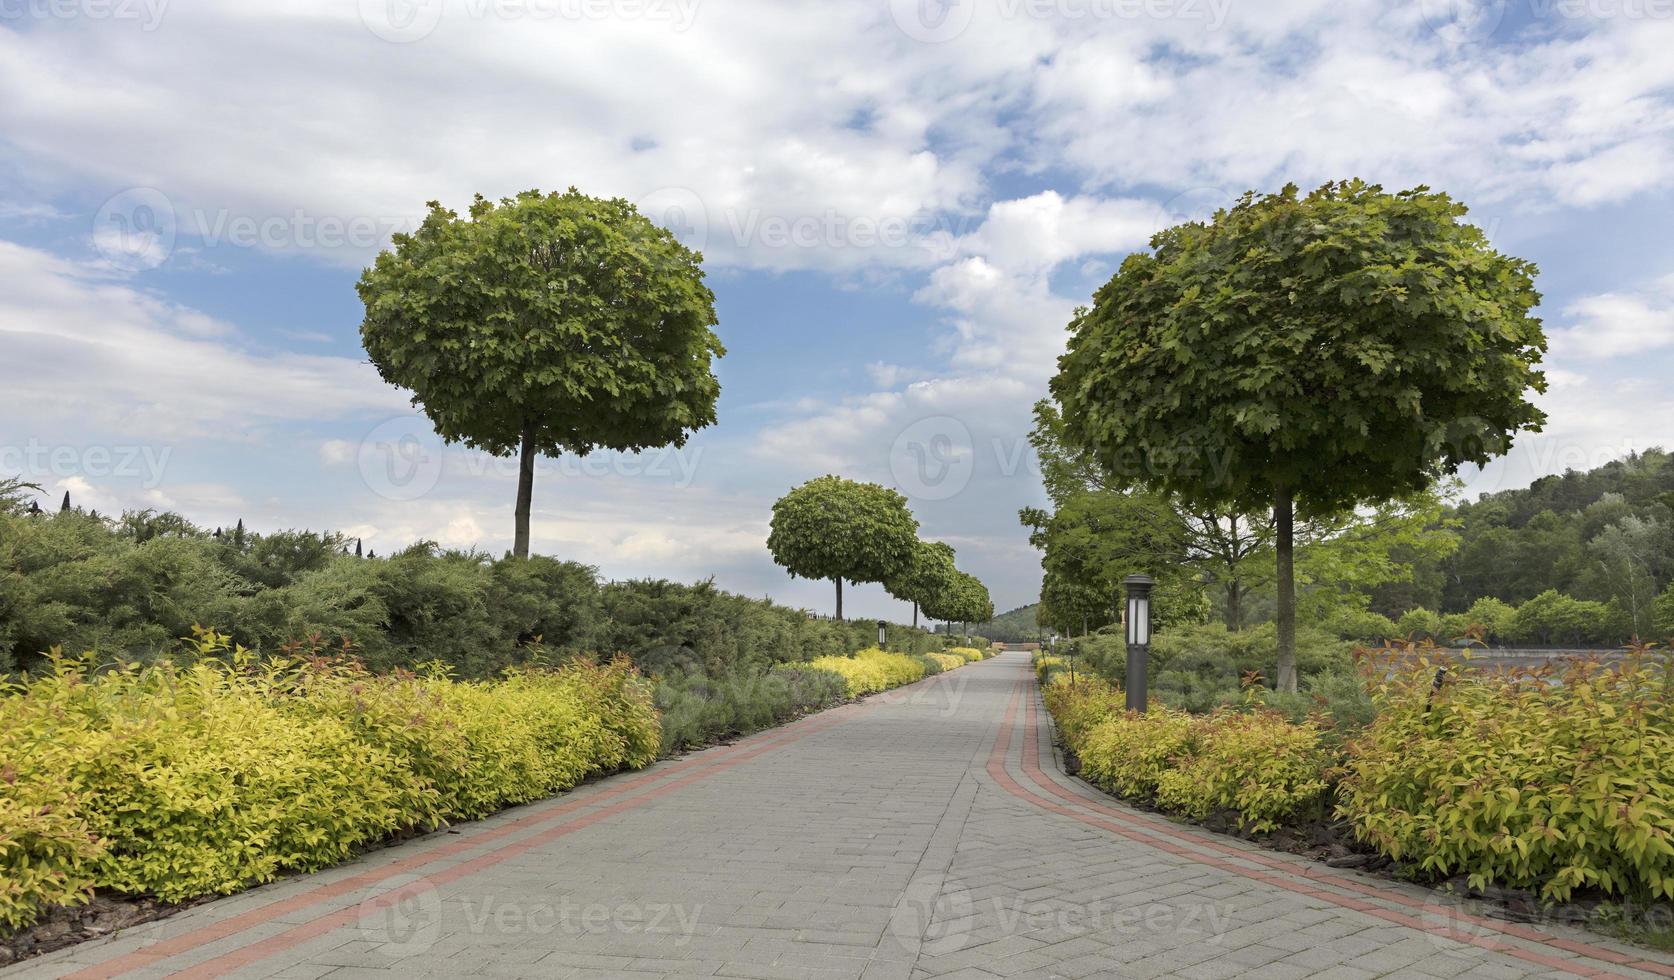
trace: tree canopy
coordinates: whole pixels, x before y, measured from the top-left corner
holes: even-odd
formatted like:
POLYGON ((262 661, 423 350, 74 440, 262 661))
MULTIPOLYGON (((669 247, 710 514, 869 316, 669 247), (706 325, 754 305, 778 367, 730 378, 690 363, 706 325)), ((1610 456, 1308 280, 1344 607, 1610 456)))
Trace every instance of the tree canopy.
POLYGON ((360 334, 367 351, 384 380, 407 389, 443 438, 500 456, 521 456, 515 554, 527 556, 529 507, 535 456, 602 449, 629 451, 685 442, 692 431, 714 423, 719 386, 710 366, 725 351, 712 328, 717 323, 712 294, 703 281, 701 258, 625 200, 593 198, 572 188, 562 194, 527 191, 494 203, 478 194, 464 217, 434 201, 416 232, 400 233, 363 273, 357 287, 366 311, 360 334))
POLYGON ((1466 462, 1482 463, 1507 449, 1515 432, 1539 428, 1545 416, 1526 397, 1545 386, 1537 365, 1545 348, 1532 263, 1496 252, 1457 201, 1423 187, 1396 193, 1357 180, 1327 184, 1304 197, 1293 185, 1268 196, 1247 195, 1206 222, 1189 222, 1158 233, 1149 252, 1132 254, 1070 324, 1071 339, 1050 387, 1063 412, 1065 439, 1123 484, 1172 494, 1193 507, 1273 511, 1279 611, 1279 684, 1294 690, 1294 573, 1291 567, 1295 512, 1329 514, 1418 492, 1466 462))
POLYGON ((842 617, 842 581, 883 583, 905 573, 913 561, 918 543, 917 522, 908 509, 906 498, 897 491, 872 483, 862 483, 830 475, 808 481, 775 502, 767 545, 775 560, 794 577, 834 580, 836 588, 836 615, 842 617))
POLYGON ((952 587, 956 577, 955 550, 945 543, 918 541, 914 547, 911 560, 900 572, 884 581, 885 589, 893 596, 914 605, 913 626, 917 625, 918 612, 926 605, 934 603, 937 597, 952 587))

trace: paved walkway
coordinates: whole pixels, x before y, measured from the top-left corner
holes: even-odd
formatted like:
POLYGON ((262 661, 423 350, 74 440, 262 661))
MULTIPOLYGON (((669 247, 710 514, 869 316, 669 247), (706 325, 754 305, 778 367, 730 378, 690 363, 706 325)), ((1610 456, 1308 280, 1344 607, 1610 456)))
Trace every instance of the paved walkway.
POLYGON ((21 965, 3 976, 453 977, 736 977, 799 980, 1044 977, 1674 976, 1671 960, 1560 927, 1535 928, 1479 917, 1425 892, 1279 855, 1124 808, 1064 776, 1053 761, 1047 725, 1024 654, 1012 653, 723 747, 584 787, 566 796, 387 849, 323 874, 287 880, 21 965))

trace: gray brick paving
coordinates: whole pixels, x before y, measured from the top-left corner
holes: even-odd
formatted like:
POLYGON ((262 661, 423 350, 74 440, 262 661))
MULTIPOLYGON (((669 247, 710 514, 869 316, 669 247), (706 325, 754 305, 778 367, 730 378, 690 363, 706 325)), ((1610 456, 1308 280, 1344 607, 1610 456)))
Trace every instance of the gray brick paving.
MULTIPOLYGON (((1027 674, 1020 654, 1008 654, 899 692, 637 777, 653 788, 768 739, 793 740, 440 884, 419 881, 393 911, 360 903, 413 880, 412 873, 315 904, 262 916, 255 926, 126 975, 163 976, 309 924, 325 912, 352 911, 341 923, 229 967, 233 976, 280 978, 537 977, 579 978, 730 977, 766 980, 972 980, 1105 977, 1515 977, 1553 974, 1554 968, 1430 934, 1111 833, 1018 797, 986 772, 1007 708, 1027 674)), ((4 977, 60 976, 369 871, 435 848, 459 848, 415 874, 444 870, 626 800, 608 780, 560 799, 373 854, 342 869, 279 883, 22 965, 4 977), (548 824, 538 818, 566 801, 580 807, 548 824)), ((1029 745, 1018 710, 1005 771, 1019 787, 1047 797, 1018 764, 1029 745)), ((1047 780, 1104 806, 1113 804, 1055 770, 1043 722, 1038 738, 1047 780)), ((1575 955, 1518 940, 1504 940, 1565 962, 1575 955)), ((1648 955, 1573 932, 1564 934, 1639 957, 1648 955)), ((1379 908, 1414 912, 1396 901, 1375 900, 1379 908)), ((1176 827, 1187 843, 1209 837, 1176 827)))

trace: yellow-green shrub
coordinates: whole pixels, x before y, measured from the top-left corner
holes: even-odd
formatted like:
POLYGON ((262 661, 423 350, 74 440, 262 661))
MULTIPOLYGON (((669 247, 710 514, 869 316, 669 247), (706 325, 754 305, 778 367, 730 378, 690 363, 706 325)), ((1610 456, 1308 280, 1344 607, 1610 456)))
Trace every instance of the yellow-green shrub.
POLYGON ((819 657, 805 663, 788 666, 825 670, 843 677, 848 696, 853 697, 886 690, 920 680, 926 675, 923 664, 911 656, 886 652, 875 648, 860 651, 849 657, 833 656, 819 657))
POLYGON ((1539 889, 1545 898, 1563 901, 1579 886, 1633 896, 1674 897, 1674 666, 1640 658, 1614 665, 1591 661, 1512 674, 1477 671, 1452 675, 1432 694, 1436 663, 1421 657, 1382 675, 1373 689, 1379 716, 1352 746, 1345 777, 1338 790, 1339 807, 1363 840, 1438 877, 1464 873, 1476 887, 1491 883, 1539 889))
POLYGON ((1289 821, 1305 808, 1319 803, 1328 788, 1329 759, 1321 743, 1321 730, 1311 721, 1294 725, 1276 712, 1261 710, 1249 712, 1225 711, 1192 718, 1187 746, 1174 765, 1157 779, 1156 800, 1161 807, 1200 820, 1217 810, 1235 811, 1245 829, 1266 833, 1289 821))
POLYGON ((937 664, 942 672, 960 667, 970 662, 963 657, 950 653, 938 653, 934 652, 923 655, 937 664))
POLYGON ((960 657, 966 663, 979 661, 986 658, 983 652, 971 647, 951 647, 942 651, 942 653, 960 657))
POLYGON ((1236 811, 1245 826, 1259 832, 1272 830, 1304 807, 1319 802, 1328 787, 1329 757, 1322 745, 1320 729, 1313 723, 1293 724, 1274 711, 1258 710, 1246 713, 1226 711, 1203 717, 1156 705, 1144 715, 1127 713, 1122 689, 1095 676, 1043 687, 1043 696, 1064 741, 1079 756, 1083 778, 1122 796, 1153 801, 1164 808, 1199 820, 1220 809, 1236 811))
MULTIPOLYGON (((78 904, 87 901, 94 883, 92 868, 104 852, 103 844, 72 811, 73 802, 61 780, 44 779, 18 790, 0 794, 0 934, 31 922, 40 908, 50 905, 78 904)), ((0 771, 0 783, 15 787, 18 773, 9 765, 0 771)))
POLYGON ((1090 729, 1111 717, 1125 712, 1125 696, 1123 690, 1097 676, 1079 677, 1074 685, 1067 684, 1068 674, 1055 674, 1053 679, 1062 678, 1066 683, 1055 683, 1043 688, 1043 697, 1065 743, 1079 753, 1082 741, 1090 729))
POLYGON ((1054 655, 1042 653, 1037 653, 1033 659, 1033 663, 1038 683, 1046 684, 1053 673, 1059 670, 1067 669, 1068 662, 1065 658, 1054 655))
POLYGON ((255 660, 208 633, 199 647, 217 655, 186 664, 125 665, 94 672, 89 659, 56 659, 50 673, 0 691, 0 860, 0 925, 24 925, 44 903, 63 901, 93 885, 172 900, 237 889, 290 870, 312 870, 343 860, 358 847, 403 827, 432 827, 569 788, 592 773, 648 764, 656 755, 660 729, 647 686, 626 661, 517 672, 500 681, 459 683, 440 674, 373 676, 354 663, 319 660, 255 660))
POLYGON ((1103 721, 1086 728, 1078 751, 1082 775, 1094 784, 1123 796, 1148 799, 1153 797, 1164 774, 1179 764, 1188 753, 1191 745, 1192 717, 1186 713, 1158 707, 1143 715, 1122 713, 1108 715, 1103 721))

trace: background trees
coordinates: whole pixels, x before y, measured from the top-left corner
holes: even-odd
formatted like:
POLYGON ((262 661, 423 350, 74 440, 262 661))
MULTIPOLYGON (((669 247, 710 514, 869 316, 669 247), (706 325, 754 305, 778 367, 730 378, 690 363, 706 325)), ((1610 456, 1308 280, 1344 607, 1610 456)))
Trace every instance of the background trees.
POLYGON ((1174 495, 1192 508, 1272 513, 1278 629, 1278 685, 1295 690, 1295 513, 1329 515, 1418 492, 1465 462, 1484 462, 1507 448, 1515 431, 1538 427, 1544 417, 1525 397, 1545 384, 1536 366, 1544 349, 1531 264, 1496 252, 1453 199, 1422 187, 1392 195, 1358 180, 1328 184, 1303 197, 1293 185, 1267 197, 1248 194, 1207 222, 1190 222, 1158 233, 1149 252, 1132 255, 1070 324, 1071 340, 1050 389, 1062 409, 1063 436, 1122 484, 1174 495))
POLYGON ((914 547, 911 561, 897 574, 885 580, 884 585, 893 597, 913 603, 913 626, 917 627, 920 608, 927 603, 935 603, 936 599, 953 587, 956 580, 955 550, 945 543, 918 541, 914 547))
POLYGON ((465 218, 435 202, 417 232, 393 236, 393 248, 380 254, 357 284, 365 309, 362 342, 384 380, 408 389, 445 440, 520 460, 513 555, 527 558, 535 458, 568 451, 583 455, 597 448, 626 451, 684 442, 691 431, 714 423, 719 386, 710 364, 725 351, 711 328, 716 322, 712 292, 704 285, 701 258, 622 199, 594 199, 572 189, 562 194, 529 191, 496 203, 477 195, 465 218))
POLYGON ((907 572, 915 556, 917 524, 902 494, 876 484, 851 481, 834 475, 813 479, 786 494, 774 504, 768 547, 775 561, 795 577, 831 579, 835 584, 837 618, 842 619, 842 584, 845 579, 851 582, 883 582, 907 572))

